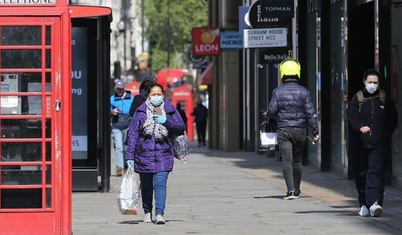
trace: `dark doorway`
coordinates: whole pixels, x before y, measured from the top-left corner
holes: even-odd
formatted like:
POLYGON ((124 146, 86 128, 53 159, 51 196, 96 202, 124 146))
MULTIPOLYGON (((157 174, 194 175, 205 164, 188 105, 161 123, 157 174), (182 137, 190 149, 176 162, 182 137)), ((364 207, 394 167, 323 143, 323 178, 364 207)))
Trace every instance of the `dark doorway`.
POLYGON ((348 36, 348 87, 349 101, 356 92, 362 89, 363 85, 362 81, 363 77, 363 74, 366 70, 374 68, 374 58, 375 54, 374 49, 374 41, 375 37, 374 32, 374 2, 370 2, 365 4, 351 8, 349 13, 348 36))

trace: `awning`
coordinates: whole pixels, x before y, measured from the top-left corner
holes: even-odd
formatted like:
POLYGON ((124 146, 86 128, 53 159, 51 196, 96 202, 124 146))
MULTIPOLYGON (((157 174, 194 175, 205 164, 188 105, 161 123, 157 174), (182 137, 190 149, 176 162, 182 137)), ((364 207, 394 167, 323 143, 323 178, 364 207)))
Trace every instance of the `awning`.
POLYGON ((213 62, 210 62, 206 69, 205 69, 201 75, 197 80, 197 85, 208 85, 212 84, 213 80, 213 62))
POLYGON ((69 5, 69 11, 71 18, 79 18, 90 17, 109 16, 110 18, 110 23, 112 20, 112 12, 111 8, 107 7, 89 6, 83 6, 73 5, 69 5))

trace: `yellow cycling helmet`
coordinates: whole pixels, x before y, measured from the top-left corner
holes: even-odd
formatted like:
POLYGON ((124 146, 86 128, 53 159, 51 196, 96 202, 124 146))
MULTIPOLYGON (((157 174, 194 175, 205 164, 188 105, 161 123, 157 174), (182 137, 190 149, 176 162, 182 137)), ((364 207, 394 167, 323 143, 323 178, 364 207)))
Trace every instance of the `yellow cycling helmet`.
POLYGON ((297 79, 300 79, 301 68, 300 64, 297 60, 290 58, 283 60, 280 64, 280 69, 279 67, 280 73, 280 77, 282 80, 287 77, 297 77, 297 79))

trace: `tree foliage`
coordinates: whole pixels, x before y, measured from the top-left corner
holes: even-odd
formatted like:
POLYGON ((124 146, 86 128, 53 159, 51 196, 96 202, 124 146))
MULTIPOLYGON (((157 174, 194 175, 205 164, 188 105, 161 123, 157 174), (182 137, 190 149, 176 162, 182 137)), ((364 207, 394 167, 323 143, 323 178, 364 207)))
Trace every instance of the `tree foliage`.
POLYGON ((144 0, 145 11, 144 12, 145 20, 146 38, 150 44, 150 48, 152 63, 153 75, 159 70, 167 67, 168 59, 168 49, 170 52, 169 60, 171 68, 184 68, 188 62, 186 56, 188 50, 191 46, 192 35, 191 35, 193 27, 204 27, 208 26, 208 7, 204 4, 202 0, 144 0), (170 4, 170 9, 168 6, 168 1, 170 4), (168 42, 168 41, 170 41, 170 47, 168 42))

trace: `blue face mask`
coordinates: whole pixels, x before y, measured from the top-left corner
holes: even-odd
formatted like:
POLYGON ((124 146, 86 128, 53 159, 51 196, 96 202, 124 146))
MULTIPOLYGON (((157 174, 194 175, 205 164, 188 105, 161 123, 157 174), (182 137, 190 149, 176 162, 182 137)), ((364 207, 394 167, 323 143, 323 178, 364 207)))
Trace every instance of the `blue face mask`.
POLYGON ((151 96, 150 98, 150 102, 153 106, 157 107, 161 105, 163 101, 163 97, 161 96, 151 96))

